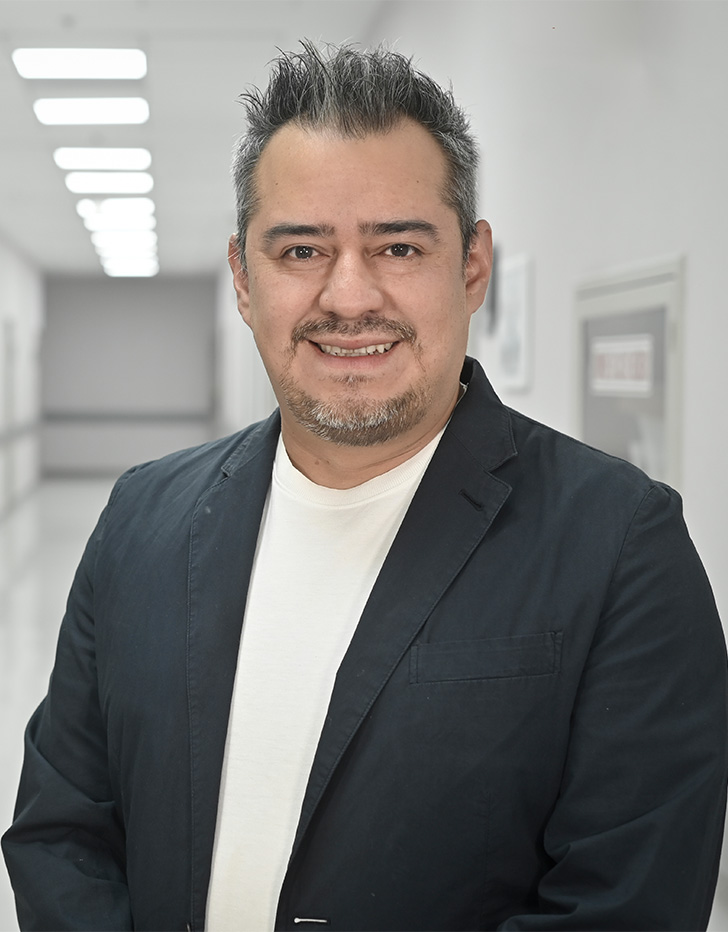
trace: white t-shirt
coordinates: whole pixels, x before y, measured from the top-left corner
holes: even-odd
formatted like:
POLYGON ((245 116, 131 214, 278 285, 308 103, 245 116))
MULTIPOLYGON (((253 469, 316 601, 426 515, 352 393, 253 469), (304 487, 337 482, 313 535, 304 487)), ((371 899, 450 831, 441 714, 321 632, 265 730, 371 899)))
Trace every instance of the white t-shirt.
POLYGON ((279 440, 271 485, 260 529, 244 620, 223 765, 206 924, 212 932, 262 932, 273 929, 278 900, 294 838, 306 785, 339 665, 347 649, 372 588, 417 487, 443 433, 438 434, 422 451, 388 472, 351 489, 339 490, 315 485, 294 467, 279 440))

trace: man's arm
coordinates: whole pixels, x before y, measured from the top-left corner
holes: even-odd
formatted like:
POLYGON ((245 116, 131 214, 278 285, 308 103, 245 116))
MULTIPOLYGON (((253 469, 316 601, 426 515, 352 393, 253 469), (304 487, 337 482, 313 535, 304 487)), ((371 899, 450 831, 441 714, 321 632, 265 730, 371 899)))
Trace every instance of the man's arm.
POLYGON ((544 831, 544 847, 554 863, 539 885, 540 913, 511 917, 498 928, 505 930, 703 930, 708 922, 717 874, 723 828, 727 766, 726 658, 722 631, 708 583, 681 517, 679 496, 663 486, 652 487, 634 516, 616 566, 574 708, 569 752, 558 800, 544 831))
POLYGON ((3 849, 14 890, 20 927, 29 930, 120 930, 133 928, 124 868, 124 834, 109 781, 105 730, 97 689, 93 603, 93 576, 96 546, 104 521, 103 515, 85 551, 75 578, 59 639, 56 661, 47 696, 30 721, 26 732, 25 757, 14 822, 3 839, 3 849))

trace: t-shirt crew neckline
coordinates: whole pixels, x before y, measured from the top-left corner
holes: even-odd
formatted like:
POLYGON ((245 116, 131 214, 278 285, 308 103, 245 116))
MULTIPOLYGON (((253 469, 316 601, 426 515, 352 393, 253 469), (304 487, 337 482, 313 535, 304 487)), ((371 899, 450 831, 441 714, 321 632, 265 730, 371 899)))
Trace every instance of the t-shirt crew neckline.
POLYGON ((445 429, 444 427, 427 445, 404 462, 384 473, 354 487, 346 489, 336 489, 316 484, 296 468, 289 458, 281 435, 279 436, 273 471, 273 482, 284 492, 296 498, 329 507, 354 505, 373 500, 406 484, 421 475, 432 457, 445 429))

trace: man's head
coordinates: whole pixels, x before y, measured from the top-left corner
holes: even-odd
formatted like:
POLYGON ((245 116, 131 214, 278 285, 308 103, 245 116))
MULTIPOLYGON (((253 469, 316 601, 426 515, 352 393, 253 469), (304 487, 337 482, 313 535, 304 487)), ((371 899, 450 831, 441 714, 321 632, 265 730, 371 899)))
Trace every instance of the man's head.
POLYGON ((428 76, 414 68, 409 58, 383 47, 362 51, 349 46, 335 47, 327 58, 309 41, 303 41, 301 53, 285 53, 275 62, 271 79, 264 93, 255 88, 240 96, 246 108, 247 130, 237 146, 232 167, 237 201, 237 234, 243 264, 248 223, 257 203, 255 169, 264 149, 277 130, 289 123, 317 130, 328 129, 345 138, 360 138, 367 135, 385 133, 406 118, 418 123, 431 134, 443 151, 448 166, 443 198, 458 215, 465 259, 477 218, 477 178, 478 148, 470 132, 466 115, 455 102, 452 93, 444 90, 428 76))
POLYGON ((446 422, 456 401, 470 318, 482 302, 490 268, 490 231, 486 222, 474 220, 475 149, 466 131, 466 121, 449 96, 393 53, 339 50, 326 62, 309 46, 301 57, 283 56, 275 70, 272 90, 251 96, 253 126, 238 153, 236 170, 242 187, 240 214, 245 255, 241 255, 238 236, 231 237, 229 255, 241 316, 250 325, 281 408, 283 436, 290 454, 293 444, 323 459, 331 444, 349 448, 377 447, 383 458, 410 454, 428 442, 446 422), (425 125, 410 114, 414 100, 416 114, 440 113, 425 125), (396 72, 400 93, 383 81, 383 75, 396 72), (301 78, 307 69, 316 75, 311 86, 301 78), (444 113, 455 132, 444 133, 444 113), (453 168, 454 150, 459 150, 458 173, 453 168))

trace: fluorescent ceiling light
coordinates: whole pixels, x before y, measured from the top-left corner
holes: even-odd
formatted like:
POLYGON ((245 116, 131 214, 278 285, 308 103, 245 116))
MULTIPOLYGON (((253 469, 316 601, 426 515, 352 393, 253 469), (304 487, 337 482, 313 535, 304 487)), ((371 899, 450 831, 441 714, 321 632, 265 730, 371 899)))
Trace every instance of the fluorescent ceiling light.
POLYGON ((151 277, 155 275, 159 272, 159 263, 155 260, 144 260, 140 261, 134 260, 121 260, 117 261, 108 261, 102 262, 102 266, 106 274, 112 277, 151 277))
POLYGON ((39 121, 45 125, 142 124, 149 119, 149 105, 143 97, 122 97, 100 98, 40 98, 33 103, 33 109, 39 121))
POLYGON ((79 148, 63 147, 55 150, 53 154, 54 161, 59 168, 67 170, 100 170, 98 169, 137 171, 149 168, 151 161, 151 153, 145 148, 79 148))
POLYGON ((154 201, 147 197, 120 197, 116 198, 106 198, 99 200, 88 198, 81 199, 77 203, 77 213, 84 219, 102 214, 106 216, 130 216, 143 217, 153 214, 155 209, 154 201))
POLYGON ((133 250, 150 249, 156 247, 157 239, 157 234, 152 231, 131 232, 127 231, 100 231, 92 234, 91 238, 93 245, 99 249, 108 250, 117 248, 123 250, 133 250))
POLYGON ((121 266, 123 265, 128 266, 134 265, 139 266, 148 265, 158 265, 159 261, 157 254, 147 255, 131 255, 120 254, 116 255, 105 255, 100 256, 100 261, 103 266, 108 266, 112 265, 121 266))
POLYGON ((96 249, 96 252, 102 264, 109 262, 137 262, 158 261, 156 249, 133 251, 115 250, 104 250, 96 249))
POLYGON ((147 72, 146 54, 138 49, 48 48, 21 48, 13 51, 12 60, 21 77, 32 79, 118 79, 122 80, 143 78, 147 72))
POLYGON ((147 194, 153 187, 153 179, 151 175, 145 172, 71 172, 65 177, 66 185, 71 192, 84 194, 93 193, 147 194))
POLYGON ((103 269, 107 276, 114 277, 143 278, 156 276, 159 271, 159 266, 103 266, 103 269))
POLYGON ((95 249, 102 263, 121 261, 127 262, 146 261, 157 261, 157 253, 155 249, 124 250, 118 249, 95 249))
POLYGON ((87 230, 93 232, 109 230, 128 231, 136 230, 140 231, 151 230, 156 227, 156 218, 152 215, 138 216, 132 215, 98 213, 94 216, 84 219, 84 225, 87 230))
POLYGON ((149 264, 158 262, 158 258, 156 254, 127 254, 123 253, 115 254, 103 254, 99 253, 99 261, 104 265, 115 263, 118 264, 139 264, 144 263, 149 264))

